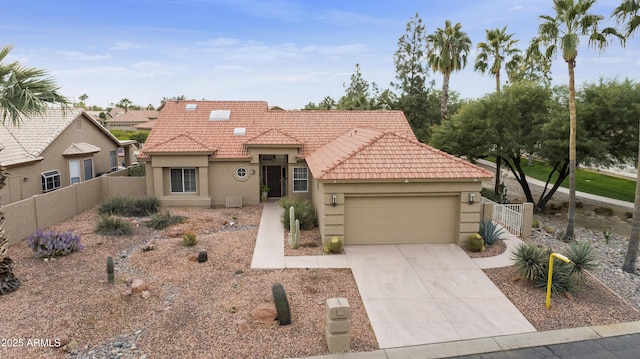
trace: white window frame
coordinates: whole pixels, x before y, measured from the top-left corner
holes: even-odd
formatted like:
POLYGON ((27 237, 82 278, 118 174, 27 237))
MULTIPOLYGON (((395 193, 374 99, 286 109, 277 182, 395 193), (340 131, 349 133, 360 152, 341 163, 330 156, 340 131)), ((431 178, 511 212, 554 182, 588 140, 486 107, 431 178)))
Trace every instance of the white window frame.
POLYGON ((52 191, 61 188, 61 176, 59 170, 52 170, 45 172, 41 173, 41 177, 42 191, 44 193, 52 191), (49 188, 49 180, 51 180, 51 188, 49 188))
POLYGON ((197 173, 196 168, 190 167, 192 168, 170 168, 170 176, 169 180, 170 184, 170 189, 171 193, 197 193, 197 173), (174 188, 174 183, 173 179, 174 173, 179 173, 180 176, 181 188, 174 188), (191 181, 192 183, 192 189, 191 186, 191 181))
POLYGON ((296 193, 308 192, 308 185, 309 181, 308 174, 308 167, 293 167, 293 192, 296 193), (300 184, 304 182, 304 189, 297 189, 296 183, 300 184))
POLYGON ((70 185, 73 185, 77 183, 80 183, 82 179, 81 178, 82 171, 80 165, 80 160, 69 160, 69 167, 70 185))

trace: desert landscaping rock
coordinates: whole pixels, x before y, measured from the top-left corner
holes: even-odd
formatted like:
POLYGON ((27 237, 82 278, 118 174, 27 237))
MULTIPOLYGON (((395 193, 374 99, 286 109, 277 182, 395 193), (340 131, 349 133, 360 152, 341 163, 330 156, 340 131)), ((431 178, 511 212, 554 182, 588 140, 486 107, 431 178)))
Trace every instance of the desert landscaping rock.
POLYGON ((137 278, 132 281, 131 285, 131 289, 133 293, 137 293, 146 291, 148 288, 148 286, 143 279, 137 278))

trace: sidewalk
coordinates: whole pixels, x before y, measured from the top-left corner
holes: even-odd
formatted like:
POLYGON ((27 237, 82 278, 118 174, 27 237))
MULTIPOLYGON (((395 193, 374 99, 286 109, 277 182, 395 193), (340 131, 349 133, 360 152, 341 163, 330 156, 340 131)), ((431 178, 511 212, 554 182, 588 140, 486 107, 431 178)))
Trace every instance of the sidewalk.
MULTIPOLYGON (((634 209, 634 203, 619 200, 578 191, 576 191, 576 197, 579 198, 589 199, 611 204, 630 209, 634 209)), ((545 182, 527 176, 526 179, 529 184, 541 187, 545 187, 545 182)), ((494 169, 496 167, 495 163, 488 161, 479 159, 477 162, 481 165, 486 167, 490 167, 494 169)), ((567 194, 569 193, 569 189, 564 187, 559 187, 556 192, 567 194)))

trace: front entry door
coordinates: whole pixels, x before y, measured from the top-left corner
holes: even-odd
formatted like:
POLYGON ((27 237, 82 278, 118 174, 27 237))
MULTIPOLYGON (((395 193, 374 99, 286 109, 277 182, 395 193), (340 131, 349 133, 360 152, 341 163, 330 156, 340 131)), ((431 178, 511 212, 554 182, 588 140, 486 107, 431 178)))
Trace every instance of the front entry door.
POLYGON ((268 192, 268 197, 282 197, 281 174, 281 166, 267 166, 266 171, 266 177, 267 185, 270 189, 269 194, 268 192))

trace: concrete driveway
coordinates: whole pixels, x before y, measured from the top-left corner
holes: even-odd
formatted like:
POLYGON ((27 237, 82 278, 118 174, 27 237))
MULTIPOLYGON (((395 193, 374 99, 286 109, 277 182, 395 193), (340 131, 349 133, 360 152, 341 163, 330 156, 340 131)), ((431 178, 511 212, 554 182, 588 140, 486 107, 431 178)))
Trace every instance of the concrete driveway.
POLYGON ((482 271, 474 261, 467 256, 459 246, 451 244, 408 244, 404 245, 357 245, 345 246, 347 261, 352 270, 380 348, 390 348, 531 332, 536 330, 482 271))

